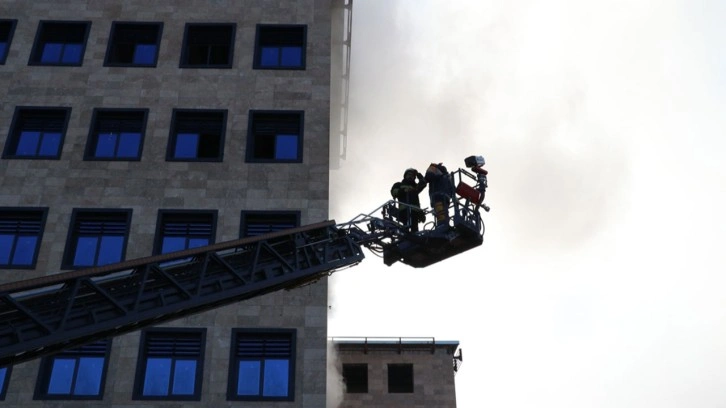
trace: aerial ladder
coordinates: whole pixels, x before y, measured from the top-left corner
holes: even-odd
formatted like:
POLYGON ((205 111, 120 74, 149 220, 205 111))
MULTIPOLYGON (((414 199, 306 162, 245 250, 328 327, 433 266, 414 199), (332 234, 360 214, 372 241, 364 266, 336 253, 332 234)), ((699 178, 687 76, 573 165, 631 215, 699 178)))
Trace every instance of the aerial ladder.
POLYGON ((191 249, 4 284, 0 285, 0 367, 19 363, 146 327, 284 289, 288 290, 312 283, 339 270, 357 265, 364 259, 363 247, 382 257, 386 266, 398 262, 417 268, 425 267, 480 245, 483 241, 484 227, 479 211, 483 194, 480 178, 462 168, 447 175, 455 187, 446 221, 434 223, 415 233, 409 232, 409 226, 397 221, 396 213, 405 209, 403 204, 389 201, 372 212, 359 215, 349 222, 337 225, 333 220, 191 249), (476 180, 476 188, 469 185, 467 181, 476 180))

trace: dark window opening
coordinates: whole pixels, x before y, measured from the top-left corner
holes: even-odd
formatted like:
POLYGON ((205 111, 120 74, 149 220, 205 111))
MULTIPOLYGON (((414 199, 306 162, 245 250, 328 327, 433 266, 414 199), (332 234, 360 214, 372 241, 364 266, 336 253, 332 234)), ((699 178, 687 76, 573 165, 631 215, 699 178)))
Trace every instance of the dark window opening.
POLYGON ((120 262, 124 259, 131 217, 131 210, 97 210, 74 210, 63 262, 63 268, 68 269, 103 265, 120 262))
POLYGON ((343 379, 346 386, 346 393, 368 393, 368 364, 343 364, 343 379))
POLYGON ((250 111, 247 150, 247 162, 302 162, 303 112, 297 111, 250 111))
POLYGON ((156 329, 143 332, 141 340, 141 346, 134 390, 134 399, 193 400, 200 400, 206 329, 156 329))
POLYGON ((7 391, 8 385, 12 370, 12 366, 5 367, 0 367, 0 401, 5 399, 7 391))
POLYGON ((233 24, 187 24, 184 39, 180 67, 185 68, 232 68, 235 29, 237 27, 233 24))
POLYGON ((49 399, 102 399, 105 378, 110 348, 110 340, 102 340, 62 352, 42 360, 35 392, 34 399, 38 400, 49 399))
POLYGON ((306 26, 302 25, 257 25, 255 53, 254 58, 254 69, 305 69, 306 26))
POLYGON ((16 108, 15 114, 3 155, 4 158, 38 159, 58 159, 60 154, 70 112, 70 108, 16 108))
POLYGON ((295 330, 279 329, 270 331, 266 330, 234 330, 228 392, 228 400, 252 400, 293 401, 294 394, 295 330))
POLYGON ((37 258, 47 213, 47 209, 0 209, 0 268, 15 268, 30 269, 34 268, 37 258))
POLYGON ((413 378, 413 364, 388 364, 388 393, 414 393, 413 378))
POLYGON ((178 161, 222 161, 227 111, 208 111, 174 110, 171 133, 167 153, 167 160, 178 161))
POLYGON ((85 160, 136 160, 140 159, 146 124, 147 110, 123 110, 114 109, 110 110, 94 110, 94 115, 85 154, 85 160))
POLYGON ((0 65, 5 64, 6 60, 12 40, 17 20, 0 20, 0 65))
POLYGON ((34 47, 30 59, 29 65, 69 65, 74 66, 81 65, 82 63, 87 38, 91 22, 50 22, 40 21, 39 26, 34 47))
POLYGON ((126 23, 114 22, 112 26, 105 66, 128 66, 151 67, 156 66, 162 29, 162 23, 126 23))
POLYGON ((216 211, 177 212, 177 211, 160 210, 159 219, 159 223, 157 229, 157 239, 155 245, 155 254, 160 254, 172 252, 204 246, 214 243, 216 216, 216 211))
POLYGON ((243 211, 241 217, 241 226, 240 237, 245 237, 256 236, 292 228, 298 227, 300 223, 300 213, 298 212, 259 211, 255 212, 243 211))

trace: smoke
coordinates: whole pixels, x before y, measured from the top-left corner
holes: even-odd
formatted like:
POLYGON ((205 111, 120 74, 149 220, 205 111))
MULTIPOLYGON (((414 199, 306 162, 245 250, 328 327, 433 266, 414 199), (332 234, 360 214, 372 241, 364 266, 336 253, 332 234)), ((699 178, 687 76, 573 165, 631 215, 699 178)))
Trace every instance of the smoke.
POLYGON ((326 377, 327 381, 326 408, 337 408, 341 406, 345 392, 345 385, 343 381, 341 364, 337 357, 337 351, 332 341, 328 341, 327 346, 327 373, 326 377))
POLYGON ((402 2, 355 6, 350 120, 349 157, 342 172, 332 176, 333 206, 356 194, 371 201, 357 210, 332 209, 350 215, 375 207, 388 198, 387 188, 407 166, 422 169, 430 162, 443 162, 451 168, 463 167, 463 158, 472 154, 484 154, 489 164, 492 204, 499 212, 499 219, 510 226, 507 234, 522 247, 570 249, 595 237, 610 222, 630 183, 629 153, 613 121, 614 113, 602 108, 602 101, 588 86, 594 77, 601 77, 606 69, 588 60, 594 53, 575 54, 587 48, 575 33, 586 23, 571 24, 561 13, 577 2, 550 5, 532 1, 509 7, 499 5, 425 2, 402 2))
POLYGON ((341 222, 373 209, 389 198, 388 190, 408 166, 423 169, 429 162, 443 162, 450 168, 460 167, 467 155, 484 154, 490 174, 487 201, 493 209, 486 217, 485 245, 425 270, 385 269, 373 260, 331 279, 336 311, 330 326, 333 335, 367 334, 385 326, 399 334, 458 338, 468 349, 467 365, 478 374, 457 376, 457 406, 556 406, 631 407, 722 406, 726 396, 718 363, 724 360, 723 254, 719 246, 726 231, 726 173, 723 166, 726 81, 724 2, 709 0, 696 3, 679 0, 617 0, 606 2, 569 0, 463 1, 365 0, 354 4, 348 158, 331 177, 331 213, 341 222), (400 312, 402 304, 411 307, 411 314, 392 320, 390 310, 400 312), (455 302, 443 295, 456 293, 455 302))

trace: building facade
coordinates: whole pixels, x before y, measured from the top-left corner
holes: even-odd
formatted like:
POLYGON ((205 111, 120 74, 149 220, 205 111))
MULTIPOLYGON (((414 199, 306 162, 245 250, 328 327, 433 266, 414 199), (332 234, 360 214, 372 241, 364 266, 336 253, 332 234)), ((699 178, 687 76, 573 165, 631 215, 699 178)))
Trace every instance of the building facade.
MULTIPOLYGON (((432 338, 336 338, 332 340, 337 358, 336 364, 340 378, 339 384, 340 392, 340 408, 379 407, 377 408, 422 407, 456 408, 454 375, 461 362, 461 352, 456 341, 437 341, 432 338)), ((330 394, 336 393, 331 385, 330 394)))
MULTIPOLYGON (((133 259, 321 221, 328 218, 331 117, 331 48, 346 2, 339 0, 257 1, 221 0, 118 0, 18 1, 0 3, 0 240, 0 283, 133 259)), ((325 407, 326 396, 327 281, 275 293, 17 365, 0 368, 0 405, 29 407, 248 406, 325 407)))

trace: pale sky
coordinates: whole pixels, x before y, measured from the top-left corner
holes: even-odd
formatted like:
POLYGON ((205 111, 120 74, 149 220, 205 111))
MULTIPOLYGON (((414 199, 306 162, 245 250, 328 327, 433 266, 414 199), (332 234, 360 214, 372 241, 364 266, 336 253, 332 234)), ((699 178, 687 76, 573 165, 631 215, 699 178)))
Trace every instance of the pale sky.
POLYGON ((422 270, 398 264, 388 268, 370 252, 362 264, 331 277, 329 336, 414 336, 459 341, 465 358, 456 379, 458 407, 618 407, 726 407, 726 278, 724 274, 726 231, 726 113, 726 2, 673 0, 534 0, 490 1, 354 0, 348 156, 341 169, 331 174, 331 217, 342 223, 387 201, 389 188, 409 166, 424 171, 429 162, 444 162, 451 170, 463 166, 464 156, 484 154, 490 174, 483 246, 422 270))

